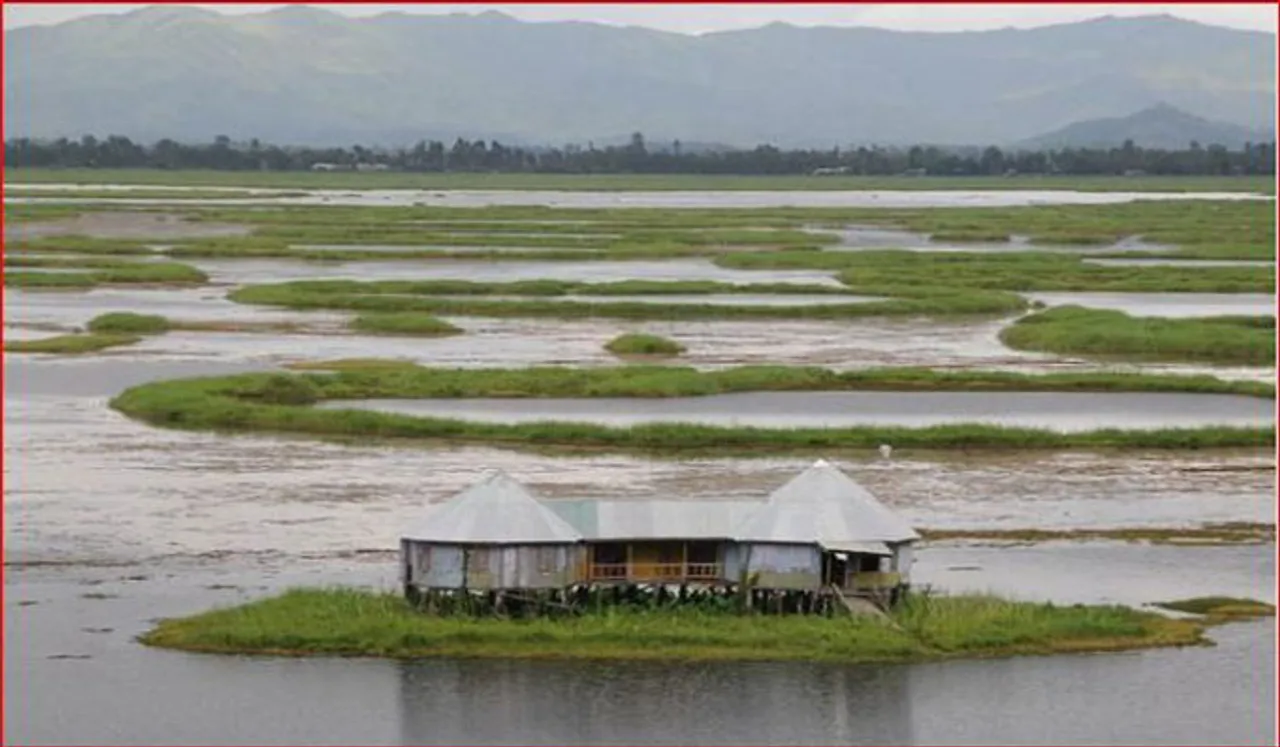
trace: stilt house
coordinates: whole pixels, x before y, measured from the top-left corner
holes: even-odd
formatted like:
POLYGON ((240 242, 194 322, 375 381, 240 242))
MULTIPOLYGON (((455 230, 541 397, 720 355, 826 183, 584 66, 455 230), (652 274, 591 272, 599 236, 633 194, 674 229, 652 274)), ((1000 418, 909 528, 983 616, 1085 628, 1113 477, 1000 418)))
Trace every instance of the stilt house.
POLYGON ((447 502, 429 508, 420 525, 401 539, 401 556, 407 594, 438 590, 542 590, 610 584, 699 586, 886 596, 908 584, 913 544, 920 536, 867 490, 831 464, 821 460, 769 495, 754 501, 637 501, 581 500, 542 501, 504 473, 494 472, 447 502))

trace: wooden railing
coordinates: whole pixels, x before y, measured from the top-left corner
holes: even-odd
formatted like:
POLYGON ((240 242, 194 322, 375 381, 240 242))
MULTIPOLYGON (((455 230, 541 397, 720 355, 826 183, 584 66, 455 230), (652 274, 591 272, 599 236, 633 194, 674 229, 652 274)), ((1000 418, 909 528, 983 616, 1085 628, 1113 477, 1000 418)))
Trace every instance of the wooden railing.
POLYGON ((591 564, 588 569, 588 579, 594 581, 713 581, 721 578, 722 568, 720 563, 677 563, 643 563, 591 564))

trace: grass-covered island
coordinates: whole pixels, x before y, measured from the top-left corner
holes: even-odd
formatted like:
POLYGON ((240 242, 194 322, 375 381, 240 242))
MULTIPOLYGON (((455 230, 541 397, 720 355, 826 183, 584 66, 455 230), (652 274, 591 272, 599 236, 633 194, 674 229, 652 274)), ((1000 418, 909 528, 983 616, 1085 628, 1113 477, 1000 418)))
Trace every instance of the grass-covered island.
POLYGON ((1130 448, 1182 449, 1271 447, 1275 443, 1275 427, 1209 427, 1067 432, 972 423, 912 427, 860 426, 823 428, 775 428, 664 423, 615 426, 568 422, 490 423, 313 405, 327 401, 356 399, 681 397, 763 391, 1049 391, 1230 393, 1275 399, 1275 387, 1267 382, 1222 381, 1213 377, 1087 373, 1033 375, 1001 372, 951 372, 909 368, 838 371, 812 367, 748 366, 708 371, 676 366, 638 365, 593 368, 457 369, 422 367, 399 361, 359 360, 331 363, 332 373, 254 374, 150 382, 128 389, 111 400, 110 406, 128 416, 161 427, 228 432, 289 433, 341 439, 365 438, 497 444, 509 447, 587 449, 656 454, 794 452, 876 449, 883 442, 914 449, 1007 449, 1130 448))
POLYGON ((792 660, 856 662, 907 662, 966 657, 987 657, 1123 650, 1154 647, 1210 644, 1204 635, 1207 623, 1119 606, 1068 606, 1007 600, 989 596, 955 596, 909 595, 892 609, 887 620, 869 617, 739 614, 733 611, 691 607, 642 608, 612 606, 598 612, 520 620, 485 617, 432 615, 416 610, 399 595, 344 588, 290 590, 279 596, 183 618, 164 620, 139 638, 145 645, 207 653, 309 656, 548 658, 702 660, 792 660))

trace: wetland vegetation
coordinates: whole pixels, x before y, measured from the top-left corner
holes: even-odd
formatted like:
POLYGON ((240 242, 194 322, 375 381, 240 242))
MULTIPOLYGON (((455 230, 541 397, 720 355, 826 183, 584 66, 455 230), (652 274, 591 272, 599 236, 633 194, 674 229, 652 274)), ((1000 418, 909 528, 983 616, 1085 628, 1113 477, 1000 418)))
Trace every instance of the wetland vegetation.
POLYGON ((1062 306, 1026 316, 1000 331, 1000 339, 1010 348, 1113 360, 1142 361, 1208 362, 1218 364, 1274 365, 1276 356, 1276 317, 1229 316, 1185 319, 1134 317, 1119 311, 1091 309, 1075 306, 1062 306))
POLYGON ((334 438, 363 438, 485 443, 531 448, 591 449, 643 453, 811 453, 815 451, 875 449, 884 442, 915 449, 997 449, 1130 448, 1187 449, 1273 446, 1275 428, 1219 427, 1069 432, 975 424, 938 425, 927 427, 754 428, 661 423, 621 427, 565 422, 499 424, 348 409, 306 407, 316 401, 380 398, 551 397, 674 397, 757 391, 895 390, 900 391, 1186 391, 1275 397, 1275 386, 1258 382, 1227 382, 1211 377, 1093 374, 1024 375, 993 372, 955 373, 921 369, 879 369, 839 372, 816 368, 762 366, 703 371, 683 367, 627 366, 614 368, 436 369, 376 361, 335 364, 336 373, 256 374, 148 383, 126 390, 111 401, 111 406, 131 417, 163 427, 205 430, 289 433, 334 438), (271 392, 304 391, 295 404, 277 404, 271 392))
POLYGON ((684 346, 672 340, 656 335, 637 333, 627 333, 614 338, 605 345, 606 350, 620 356, 676 356, 685 352, 684 346))
POLYGON ((890 622, 869 618, 757 615, 699 609, 613 607, 574 616, 520 620, 432 615, 415 610, 401 595, 345 588, 299 589, 266 599, 183 618, 163 620, 139 639, 147 645, 206 653, 302 656, 568 658, 632 660, 793 660, 843 662, 910 662, 952 658, 1033 655, 1208 644, 1202 623, 1119 606, 1068 606, 1007 600, 995 597, 910 595, 890 612, 890 622))

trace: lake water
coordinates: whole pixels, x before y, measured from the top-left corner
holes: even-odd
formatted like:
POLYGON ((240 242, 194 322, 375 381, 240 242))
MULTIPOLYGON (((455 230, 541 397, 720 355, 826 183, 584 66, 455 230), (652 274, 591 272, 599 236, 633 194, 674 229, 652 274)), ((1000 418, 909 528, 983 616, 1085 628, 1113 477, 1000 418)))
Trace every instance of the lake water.
MULTIPOLYGON (((171 561, 141 567, 17 570, 6 575, 6 630, 24 645, 5 647, 5 740, 7 744, 832 744, 1135 744, 1267 745, 1275 726, 1275 620, 1215 628, 1215 647, 910 665, 830 665, 795 663, 626 663, 592 662, 310 660, 205 656, 143 648, 130 640, 156 617, 187 614, 299 584, 340 583, 389 587, 394 562, 361 560, 273 563, 233 560, 214 563, 171 561)), ((1148 548, 1125 545, 1079 544, 1045 548, 922 548, 917 557, 919 583, 937 584, 950 576, 1025 598, 1055 595, 1062 601, 1098 602, 1116 593, 1134 604, 1157 599, 1173 585, 1180 595, 1275 584, 1274 554, 1263 548, 1148 548), (1089 584, 1103 568, 1120 570, 1109 585, 1089 584), (1038 581, 1046 565, 1058 570, 1038 581)))
POLYGON ((1124 251, 1169 251, 1172 247, 1147 242, 1138 237, 1129 237, 1111 244, 1101 245, 1054 245, 1032 244, 1027 236, 1013 235, 1006 241, 968 242, 933 240, 929 234, 877 226, 855 226, 833 229, 814 227, 807 229, 819 233, 829 233, 839 237, 839 243, 825 246, 826 251, 859 251, 892 249, 921 252, 1000 253, 1037 251, 1082 254, 1124 251))
POLYGON ((535 247, 500 245, 496 246, 486 245, 482 246, 472 245, 421 245, 333 244, 299 244, 292 247, 298 249, 312 251, 352 252, 356 251, 388 253, 445 252, 452 254, 500 253, 560 253, 571 252, 584 255, 598 254, 601 250, 597 249, 569 247, 535 247))
POLYGON ((625 426, 658 422, 770 428, 827 428, 869 425, 917 427, 955 423, 988 423, 1014 427, 1045 428, 1069 432, 1108 428, 1143 429, 1221 425, 1260 427, 1274 423, 1274 401, 1250 397, 1164 393, 992 392, 753 392, 684 398, 496 399, 370 400, 325 402, 321 406, 332 409, 359 409, 496 423, 563 421, 625 426))
POLYGON ((569 262, 434 260, 359 262, 316 262, 270 259, 193 259, 186 262, 206 272, 214 282, 236 284, 331 279, 366 280, 407 280, 454 279, 487 282, 546 279, 593 282, 611 282, 629 280, 671 280, 716 281, 732 283, 808 283, 842 287, 830 272, 815 270, 744 270, 719 267, 704 257, 657 260, 569 262))
MULTIPOLYGON (((306 195, 285 197, 263 196, 209 200, 203 199, 32 197, 5 197, 5 204, 107 203, 117 205, 286 205, 399 206, 416 205, 454 207, 519 206, 536 205, 559 208, 623 208, 634 207, 684 209, 797 207, 860 207, 907 208, 948 207, 994 207, 1031 205, 1112 204, 1144 200, 1272 200, 1270 196, 1231 192, 1213 193, 1084 192, 1061 190, 979 190, 897 191, 893 190, 821 191, 587 191, 503 190, 400 190, 304 190, 306 195)), ((52 190, 66 186, 51 184, 42 187, 52 190)))
POLYGON ((1117 310, 1135 316, 1172 317, 1178 318, 1229 315, 1275 316, 1276 310, 1276 297, 1270 294, 1256 293, 1188 293, 1072 292, 1023 292, 1024 297, 1052 306, 1077 305, 1093 308, 1117 310))

